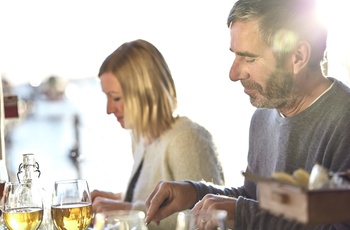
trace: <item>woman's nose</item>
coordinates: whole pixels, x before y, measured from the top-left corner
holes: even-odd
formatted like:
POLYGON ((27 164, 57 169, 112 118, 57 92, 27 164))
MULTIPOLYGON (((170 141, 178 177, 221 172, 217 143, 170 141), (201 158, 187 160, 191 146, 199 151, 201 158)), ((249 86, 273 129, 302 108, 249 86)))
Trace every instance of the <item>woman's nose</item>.
POLYGON ((115 107, 112 102, 108 99, 107 104, 107 114, 110 114, 114 112, 115 111, 115 107))

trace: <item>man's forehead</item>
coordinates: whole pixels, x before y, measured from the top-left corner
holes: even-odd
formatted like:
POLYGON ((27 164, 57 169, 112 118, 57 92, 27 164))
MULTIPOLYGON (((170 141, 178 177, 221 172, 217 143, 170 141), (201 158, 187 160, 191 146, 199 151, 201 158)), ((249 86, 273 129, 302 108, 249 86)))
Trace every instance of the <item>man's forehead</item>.
POLYGON ((253 21, 247 21, 245 22, 236 22, 231 25, 230 28, 231 41, 230 48, 233 52, 247 52, 252 53, 249 51, 255 50, 257 53, 259 49, 263 49, 266 45, 262 40, 257 30, 256 23, 253 21))

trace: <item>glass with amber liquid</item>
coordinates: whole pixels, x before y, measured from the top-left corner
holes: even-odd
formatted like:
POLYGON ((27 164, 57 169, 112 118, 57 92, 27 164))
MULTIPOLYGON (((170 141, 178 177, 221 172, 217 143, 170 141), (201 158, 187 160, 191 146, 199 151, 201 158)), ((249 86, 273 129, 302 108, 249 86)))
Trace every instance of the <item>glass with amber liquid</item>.
POLYGON ((3 221, 2 210, 3 212, 3 195, 4 191, 5 183, 8 182, 9 177, 8 176, 7 169, 6 165, 5 160, 0 159, 0 229, 4 228, 3 227, 4 222, 3 221))
POLYGON ((8 178, 9 178, 8 176, 6 164, 4 160, 0 159, 0 201, 2 202, 4 187, 5 187, 5 183, 8 182, 8 178))
POLYGON ((92 205, 90 193, 87 181, 82 179, 76 179, 74 180, 66 180, 56 181, 54 185, 52 200, 51 213, 52 219, 56 228, 59 230, 68 230, 72 229, 81 230, 86 230, 91 222, 92 216, 92 205))
POLYGON ((4 205, 3 216, 4 222, 6 226, 9 230, 37 230, 39 227, 43 219, 43 205, 42 192, 41 188, 31 183, 23 182, 19 182, 8 182, 5 184, 4 197, 4 205))

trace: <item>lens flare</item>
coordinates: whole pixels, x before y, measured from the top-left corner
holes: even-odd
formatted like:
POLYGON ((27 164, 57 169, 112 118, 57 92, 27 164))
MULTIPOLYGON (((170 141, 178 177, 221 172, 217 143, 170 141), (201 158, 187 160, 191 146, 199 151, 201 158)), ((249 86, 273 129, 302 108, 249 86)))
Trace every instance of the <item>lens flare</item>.
POLYGON ((273 48, 274 52, 282 53, 280 52, 286 53, 290 52, 295 46, 296 42, 297 44, 298 39, 297 35, 291 31, 287 30, 281 30, 276 33, 276 34, 273 41, 273 48))

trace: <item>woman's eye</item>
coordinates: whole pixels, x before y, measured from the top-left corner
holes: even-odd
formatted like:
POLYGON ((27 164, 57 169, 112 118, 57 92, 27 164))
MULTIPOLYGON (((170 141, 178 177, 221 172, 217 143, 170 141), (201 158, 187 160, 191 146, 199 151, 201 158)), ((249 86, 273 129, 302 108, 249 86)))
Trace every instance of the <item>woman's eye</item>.
POLYGON ((116 102, 121 100, 121 97, 115 97, 114 96, 113 101, 117 101, 116 102))

